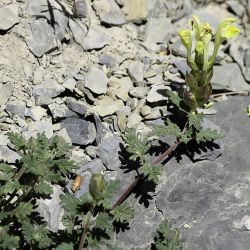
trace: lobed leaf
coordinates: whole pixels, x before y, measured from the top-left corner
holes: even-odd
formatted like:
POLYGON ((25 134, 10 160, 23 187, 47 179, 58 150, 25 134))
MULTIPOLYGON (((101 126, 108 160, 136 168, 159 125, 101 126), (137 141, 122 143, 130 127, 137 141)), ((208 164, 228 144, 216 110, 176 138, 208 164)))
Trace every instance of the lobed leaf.
POLYGON ((213 130, 209 128, 209 129, 202 130, 196 133, 196 139, 197 143, 208 141, 211 141, 224 138, 224 135, 223 135, 219 133, 215 130, 213 130))
POLYGON ((159 179, 159 177, 162 173, 162 166, 157 165, 150 163, 152 162, 147 161, 146 160, 142 166, 141 170, 143 175, 150 181, 154 181, 152 182, 157 183, 159 179))
POLYGON ((110 213, 113 215, 114 219, 116 222, 125 223, 132 219, 134 216, 134 212, 133 208, 129 207, 128 204, 124 203, 119 206, 118 206, 111 211, 110 213))

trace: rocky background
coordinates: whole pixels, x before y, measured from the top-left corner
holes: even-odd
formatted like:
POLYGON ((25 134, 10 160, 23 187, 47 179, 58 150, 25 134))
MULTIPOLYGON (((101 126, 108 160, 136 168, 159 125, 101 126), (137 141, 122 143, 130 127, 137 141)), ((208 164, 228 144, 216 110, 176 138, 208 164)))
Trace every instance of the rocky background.
MULTIPOLYGON (((49 139, 56 134, 62 136, 66 142, 73 144, 72 158, 80 168, 77 173, 84 175, 84 182, 76 195, 80 195, 88 190, 88 184, 91 174, 104 172, 107 178, 118 178, 121 182, 117 195, 129 184, 135 172, 129 172, 121 167, 124 143, 121 136, 126 128, 136 128, 142 135, 148 133, 151 125, 164 123, 165 117, 171 113, 167 106, 168 100, 164 93, 165 89, 177 89, 183 86, 185 73, 188 68, 185 62, 185 52, 177 35, 178 30, 189 26, 188 21, 193 13, 215 26, 225 17, 238 17, 237 24, 241 30, 241 34, 222 47, 217 59, 212 81, 214 90, 242 91, 250 89, 250 1, 246 0, 211 1, 177 0, 76 0, 77 11, 73 12, 73 3, 61 0, 0 0, 0 159, 12 163, 19 157, 8 145, 7 131, 18 132, 28 139, 43 131, 49 139), (75 12, 80 12, 81 19, 75 17, 75 12)), ((147 195, 139 192, 132 194, 128 201, 135 209, 136 216, 131 222, 127 230, 119 232, 114 239, 122 249, 149 249, 154 237, 153 233, 163 219, 167 218, 172 224, 180 229, 182 237, 186 240, 185 249, 196 250, 209 249, 242 250, 249 249, 250 243, 250 155, 249 150, 250 132, 250 121, 245 110, 250 101, 248 97, 230 97, 222 96, 212 109, 206 110, 208 115, 207 126, 218 127, 225 136, 224 140, 212 145, 195 146, 179 149, 164 166, 164 174, 156 190, 150 190, 147 195)), ((55 185, 52 200, 39 201, 39 211, 48 221, 50 229, 54 231, 62 227, 61 219, 63 212, 59 204, 59 195, 64 191, 62 187, 55 185)), ((161 151, 172 142, 161 141, 161 151)), ((70 192, 71 179, 66 188, 70 192)))

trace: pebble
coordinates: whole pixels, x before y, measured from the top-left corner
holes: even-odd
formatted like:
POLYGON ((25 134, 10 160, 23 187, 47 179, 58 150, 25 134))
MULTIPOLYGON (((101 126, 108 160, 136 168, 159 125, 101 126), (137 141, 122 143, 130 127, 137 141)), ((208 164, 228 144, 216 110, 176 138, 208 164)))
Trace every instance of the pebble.
POLYGON ((149 89, 148 87, 133 87, 135 88, 131 88, 129 92, 130 95, 132 96, 140 99, 145 97, 146 96, 149 89))
POLYGON ((4 30, 4 31, 9 29, 15 25, 15 24, 19 23, 20 19, 19 21, 18 5, 16 4, 9 4, 11 5, 7 5, 0 8, 0 30, 4 30))
POLYGON ((65 118, 69 117, 76 116, 75 112, 74 112, 67 108, 68 107, 64 104, 63 104, 51 103, 53 104, 49 104, 48 107, 51 113, 54 120, 61 119, 61 118, 65 118))
POLYGON ((73 91, 75 87, 76 83, 76 80, 72 78, 68 78, 70 79, 66 79, 63 84, 63 85, 65 88, 71 90, 69 91, 73 91))
POLYGON ((44 71, 43 67, 39 67, 34 71, 33 80, 33 84, 36 85, 42 83, 44 75, 44 71))
POLYGON ((127 123, 127 127, 130 128, 134 128, 142 121, 142 117, 137 113, 135 112, 131 114, 128 118, 127 123))
POLYGON ((141 106, 140 112, 143 117, 144 117, 150 114, 152 109, 150 106, 146 105, 142 107, 141 106))
POLYGON ((142 82, 144 78, 144 66, 142 62, 134 62, 130 64, 129 63, 128 71, 129 75, 134 82, 142 82))
POLYGON ((149 92, 147 96, 147 101, 151 103, 162 101, 164 101, 168 100, 168 98, 166 94, 166 90, 171 90, 171 88, 170 87, 163 84, 159 84, 161 85, 153 85, 149 92))
POLYGON ((3 84, 5 85, 0 84, 0 105, 5 105, 7 101, 8 101, 11 96, 14 89, 13 85, 11 84, 3 84))

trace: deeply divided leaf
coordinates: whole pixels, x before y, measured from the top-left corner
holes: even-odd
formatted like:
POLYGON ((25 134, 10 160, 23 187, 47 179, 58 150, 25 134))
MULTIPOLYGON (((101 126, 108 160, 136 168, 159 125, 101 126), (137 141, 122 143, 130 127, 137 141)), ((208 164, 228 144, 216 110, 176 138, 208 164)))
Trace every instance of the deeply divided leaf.
POLYGON ((224 136, 216 131, 217 130, 213 130, 209 128, 207 129, 202 130, 198 132, 197 131, 196 137, 197 143, 208 141, 211 141, 224 138, 224 136))
POLYGON ((133 218, 134 216, 134 212, 133 208, 129 207, 126 203, 124 203, 122 204, 111 211, 111 213, 114 217, 114 220, 117 222, 123 223, 127 222, 133 218))
POLYGON ((162 166, 157 165, 150 162, 146 160, 143 164, 141 170, 142 170, 142 174, 150 181, 154 181, 152 182, 157 183, 161 174, 162 174, 162 166))

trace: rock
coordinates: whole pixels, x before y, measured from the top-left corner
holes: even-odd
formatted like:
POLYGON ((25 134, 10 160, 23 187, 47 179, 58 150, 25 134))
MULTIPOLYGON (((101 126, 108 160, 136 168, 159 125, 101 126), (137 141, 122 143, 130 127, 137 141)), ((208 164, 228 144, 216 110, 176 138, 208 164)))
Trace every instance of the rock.
POLYGON ((175 66, 184 77, 185 77, 187 72, 190 72, 190 69, 188 65, 187 64, 186 60, 179 58, 177 59, 175 58, 172 63, 175 65, 175 66))
POLYGON ((71 139, 68 134, 66 128, 64 128, 60 130, 56 133, 54 134, 56 135, 63 139, 64 142, 70 144, 70 145, 72 144, 71 139))
POLYGON ((22 118, 24 118, 26 113, 26 106, 23 102, 17 101, 16 102, 10 103, 7 104, 5 110, 5 111, 13 116, 13 115, 17 115, 22 118))
POLYGON ((30 35, 26 37, 26 42, 28 46, 31 51, 35 56, 40 57, 44 55, 46 53, 56 48, 57 44, 54 35, 54 31, 50 24, 49 25, 45 19, 39 19, 37 20, 33 20, 30 22, 28 27, 30 35))
POLYGON ((55 35, 58 40, 62 40, 64 38, 67 31, 68 19, 65 12, 69 11, 69 9, 67 10, 64 5, 59 3, 55 0, 50 0, 49 2, 46 0, 28 0, 27 7, 27 9, 32 16, 37 17, 42 17, 46 18, 53 28, 55 35))
POLYGON ((120 111, 117 112, 117 125, 119 129, 121 132, 125 132, 126 126, 127 121, 125 112, 124 112, 120 110, 120 111))
POLYGON ((229 9, 230 10, 239 17, 242 17, 244 14, 245 9, 244 8, 238 1, 232 0, 230 0, 225 3, 228 5, 229 9))
POLYGON ((118 64, 116 59, 113 56, 105 54, 101 54, 99 57, 99 64, 105 65, 109 68, 113 70, 114 69, 116 68, 118 64))
POLYGON ((65 193, 62 190, 61 186, 57 185, 53 185, 53 194, 51 194, 51 198, 49 199, 38 199, 36 203, 38 204, 37 210, 40 214, 43 219, 47 222, 48 229, 52 231, 52 232, 56 232, 61 229, 62 230, 64 229, 63 222, 62 224, 62 219, 64 211, 60 204, 61 204, 61 202, 60 195, 65 193))
POLYGON ((53 128, 52 119, 50 118, 47 119, 44 119, 40 121, 38 121, 30 122, 28 127, 27 131, 23 132, 23 136, 27 139, 29 139, 32 137, 36 137, 38 132, 39 133, 42 134, 43 132, 48 139, 52 138, 53 134, 53 128))
POLYGON ((66 129, 69 136, 70 137, 73 144, 82 145, 87 145, 91 143, 95 140, 96 136, 96 132, 95 125, 92 123, 88 121, 79 118, 73 117, 69 117, 71 118, 67 118, 61 122, 61 127, 66 129))
POLYGON ((150 18, 145 27, 145 34, 144 41, 148 43, 168 43, 170 39, 172 36, 173 30, 172 28, 171 19, 164 16, 161 16, 157 18, 153 17, 150 18))
POLYGON ((0 30, 4 30, 4 31, 9 29, 15 25, 15 24, 19 23, 20 19, 19 21, 18 5, 16 4, 9 4, 11 5, 7 5, 0 8, 0 30))
POLYGON ((86 172, 92 172, 90 173, 95 174, 99 173, 98 174, 104 171, 105 169, 105 168, 101 160, 102 159, 97 158, 95 159, 94 159, 88 162, 89 163, 80 164, 79 169, 76 170, 76 174, 81 175, 82 175, 86 172))
POLYGON ((90 145, 86 147, 85 150, 88 155, 93 158, 96 158, 97 152, 97 147, 90 145))
POLYGON ((85 86, 93 92, 97 94, 105 94, 107 90, 107 85, 109 81, 109 80, 106 75, 103 71, 95 67, 91 67, 87 74, 86 75, 85 82, 85 86))
POLYGON ((144 105, 140 110, 140 112, 142 115, 144 117, 150 114, 152 109, 151 108, 150 106, 146 105, 144 105))
POLYGON ((127 123, 127 127, 129 128, 133 128, 137 126, 142 120, 142 117, 137 113, 135 112, 131 114, 128 118, 127 123))
POLYGON ((66 100, 66 104, 69 109, 81 115, 84 115, 86 113, 88 106, 87 104, 81 101, 77 101, 73 98, 67 98, 66 100))
POLYGON ((121 138, 115 135, 113 135, 110 133, 109 133, 103 138, 99 147, 98 154, 99 157, 102 161, 105 166, 110 170, 115 170, 120 168, 121 162, 119 158, 120 147, 123 142, 121 138))
POLYGON ((125 0, 124 2, 124 6, 122 10, 123 10, 126 16, 126 20, 130 21, 131 22, 140 23, 146 20, 148 16, 149 13, 148 12, 147 0, 125 0))
POLYGON ((81 22, 77 20, 71 19, 69 19, 69 26, 72 32, 74 39, 74 41, 83 47, 84 47, 84 41, 86 37, 88 31, 86 25, 85 25, 81 22))
POLYGON ((250 87, 246 82, 244 78, 241 73, 240 67, 235 63, 229 63, 231 64, 227 64, 220 66, 214 66, 214 73, 211 82, 214 89, 225 89, 233 91, 239 91, 250 90, 250 87))
POLYGON ((5 85, 0 85, 0 105, 5 105, 7 101, 8 101, 11 96, 14 89, 13 85, 11 84, 3 84, 5 85))
POLYGON ((1 161, 10 163, 11 164, 17 163, 16 162, 16 160, 19 160, 21 158, 15 151, 11 150, 8 146, 2 145, 0 145, 0 155, 1 161))
POLYGON ((68 78, 70 79, 65 80, 63 84, 63 85, 65 88, 71 90, 69 91, 73 91, 75 87, 76 83, 76 80, 72 78, 68 78))
POLYGON ((128 72, 131 78, 134 82, 142 82, 144 78, 144 66, 142 62, 134 62, 130 64, 128 68, 128 72))
POLYGON ((88 155, 86 155, 83 149, 79 149, 77 150, 73 149, 71 153, 71 157, 74 162, 77 166, 83 166, 83 165, 88 163, 91 159, 88 155))
POLYGON ((95 0, 93 4, 93 6, 94 8, 101 20, 101 22, 112 25, 121 25, 125 23, 125 16, 123 12, 122 12, 117 4, 114 0, 95 0))
POLYGON ((27 109, 26 113, 25 111, 25 116, 27 116, 31 117, 34 121, 38 121, 42 119, 42 117, 46 116, 47 112, 47 110, 39 106, 37 106, 27 109))
POLYGON ((42 67, 38 67, 34 72, 33 79, 33 84, 36 85, 42 83, 44 75, 44 69, 42 67))
POLYGON ((171 114, 169 111, 168 113, 167 106, 162 106, 164 107, 156 107, 152 108, 150 114, 149 114, 143 118, 146 120, 149 120, 161 118, 161 117, 166 116, 171 114))
MULTIPOLYGON (((170 46, 171 50, 171 51, 173 54, 174 55, 180 57, 186 58, 186 50, 182 43, 180 38, 179 37, 175 37, 177 38, 171 40, 171 42, 172 42, 170 46)), ((177 64, 176 67, 178 67, 177 64)))
POLYGON ((64 104, 60 104, 54 103, 53 104, 49 104, 48 107, 51 113, 54 120, 64 118, 73 117, 71 116, 76 116, 75 112, 74 112, 67 108, 68 107, 64 104))
POLYGON ((147 101, 151 103, 162 101, 164 101, 168 100, 168 98, 166 93, 167 91, 165 90, 171 90, 171 88, 170 87, 163 84, 159 84, 161 85, 153 85, 153 86, 149 92, 147 96, 147 101))
POLYGON ((74 5, 74 12, 76 17, 82 18, 86 18, 88 15, 88 6, 86 0, 75 0, 74 5))
POLYGON ((117 79, 117 78, 113 81, 118 81, 118 82, 120 86, 116 91, 116 96, 120 99, 124 101, 127 101, 128 97, 129 90, 133 87, 133 83, 129 77, 123 77, 125 78, 117 79))
POLYGON ((144 98, 146 95, 149 89, 148 87, 133 87, 135 88, 131 88, 129 92, 130 95, 137 98, 144 98))
POLYGON ((33 73, 32 66, 30 64, 26 64, 26 66, 25 64, 23 68, 27 81, 30 81, 30 83, 33 79, 33 73))
POLYGON ((87 110, 87 114, 91 114, 95 113, 102 117, 104 117, 108 115, 111 115, 120 110, 120 108, 124 106, 122 100, 113 100, 112 98, 105 96, 104 98, 95 102, 95 106, 92 107, 87 110))
POLYGON ((33 86, 33 96, 34 96, 36 100, 40 97, 45 97, 52 98, 57 96, 64 91, 65 91, 65 88, 61 85, 56 82, 56 80, 52 79, 47 79, 41 84, 33 86))
POLYGON ((103 29, 102 29, 98 26, 93 26, 95 25, 91 26, 90 27, 87 35, 84 39, 83 44, 81 44, 84 49, 87 50, 100 49, 107 45, 111 43, 111 41, 108 35, 105 34, 103 29))
POLYGON ((127 105, 132 111, 137 107, 138 103, 138 99, 134 98, 128 98, 126 103, 126 107, 127 105))

